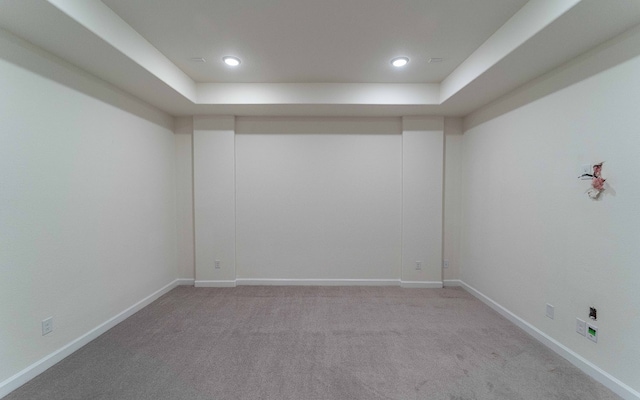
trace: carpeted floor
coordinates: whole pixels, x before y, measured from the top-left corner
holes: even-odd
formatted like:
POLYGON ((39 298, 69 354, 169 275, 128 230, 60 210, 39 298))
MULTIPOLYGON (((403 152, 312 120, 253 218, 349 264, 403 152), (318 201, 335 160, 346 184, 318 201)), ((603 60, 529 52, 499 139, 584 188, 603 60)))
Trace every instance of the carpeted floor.
POLYGON ((8 396, 5 400, 148 399, 334 400, 428 399, 432 400, 529 399, 619 399, 616 395, 549 350, 460 288, 434 289, 404 289, 392 287, 268 287, 204 288, 178 287, 8 396))

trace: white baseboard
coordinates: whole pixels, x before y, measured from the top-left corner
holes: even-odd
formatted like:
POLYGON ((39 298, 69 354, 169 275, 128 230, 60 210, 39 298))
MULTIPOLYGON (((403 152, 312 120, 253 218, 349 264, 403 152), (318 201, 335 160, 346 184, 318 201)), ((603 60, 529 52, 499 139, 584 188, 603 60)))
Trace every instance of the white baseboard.
POLYGON ((236 280, 195 280, 194 282, 194 286, 197 287, 236 287, 236 280))
POLYGON ((446 287, 458 287, 463 286, 462 283, 462 281, 458 279, 453 279, 451 280, 443 280, 443 286, 446 287))
POLYGON ((401 281, 399 285, 403 288, 443 288, 443 282, 441 281, 401 281))
POLYGON ((399 286, 405 288, 443 288, 443 281, 403 281, 395 279, 273 279, 251 278, 239 278, 235 280, 195 280, 195 287, 225 287, 248 286, 347 286, 399 286))
POLYGON ((463 281, 459 281, 461 286, 467 291, 532 336, 546 346, 570 362, 584 372, 626 400, 640 400, 640 393, 603 370, 532 325, 468 284, 463 281))
POLYGON ((236 280, 238 286, 244 285, 261 286, 259 285, 280 286, 399 286, 399 280, 369 279, 262 279, 240 278, 236 280))
POLYGON ((176 281, 178 286, 194 286, 195 282, 195 280, 193 279, 184 278, 180 279, 177 279, 176 281))
POLYGON ((57 350, 0 383, 0 398, 2 398, 37 376, 76 351, 127 318, 151 303, 179 285, 177 279, 148 296, 86 333, 57 350))

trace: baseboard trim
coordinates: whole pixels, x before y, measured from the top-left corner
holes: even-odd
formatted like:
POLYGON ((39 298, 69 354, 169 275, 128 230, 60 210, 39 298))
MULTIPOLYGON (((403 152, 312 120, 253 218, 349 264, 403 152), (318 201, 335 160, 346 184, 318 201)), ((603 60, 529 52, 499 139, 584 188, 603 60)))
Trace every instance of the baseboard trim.
POLYGON ((106 321, 57 350, 41 359, 19 372, 0 383, 0 399, 6 396, 10 393, 34 378, 101 335, 116 325, 129 317, 179 285, 179 280, 175 280, 106 321))
POLYGON ((246 286, 244 285, 259 286, 263 285, 268 286, 399 286, 399 280, 369 279, 262 279, 240 278, 235 280, 238 286, 246 286))
POLYGON ((427 288, 436 289, 443 288, 443 282, 441 281, 400 281, 400 286, 403 288, 427 288))
POLYGON ((399 286, 405 288, 443 288, 443 281, 403 281, 395 279, 274 279, 252 278, 238 278, 234 280, 195 280, 194 287, 225 287, 248 286, 399 286))
POLYGON ((177 279, 176 281, 178 286, 194 286, 195 282, 195 280, 193 279, 184 278, 180 279, 177 279))
POLYGON ((449 280, 443 280, 443 286, 446 287, 461 287, 462 285, 462 281, 458 279, 453 279, 449 280))
POLYGON ((534 326, 513 313, 506 308, 463 281, 459 281, 461 286, 467 291, 474 296, 519 327, 546 346, 570 362, 584 372, 626 400, 640 400, 640 393, 603 370, 543 332, 534 326))
POLYGON ((236 280, 195 280, 194 282, 194 286, 197 287, 236 287, 236 280))

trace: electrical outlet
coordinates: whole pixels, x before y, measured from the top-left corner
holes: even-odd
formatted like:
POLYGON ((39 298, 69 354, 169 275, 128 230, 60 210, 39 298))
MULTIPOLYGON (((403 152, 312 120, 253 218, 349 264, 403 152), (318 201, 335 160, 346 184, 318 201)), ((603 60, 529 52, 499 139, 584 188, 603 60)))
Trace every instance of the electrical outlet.
POLYGON ((220 269, 220 260, 215 260, 214 266, 215 264, 215 269, 220 269))
POLYGON ((422 270, 422 262, 420 261, 416 261, 415 269, 418 270, 422 270))
POLYGON ((443 268, 448 268, 449 266, 449 261, 448 259, 444 259, 443 262, 443 268))
POLYGON ((576 332, 581 335, 584 336, 586 336, 586 323, 585 321, 578 318, 576 320, 576 332))
POLYGON ((551 319, 554 319, 554 306, 550 304, 547 303, 546 308, 546 316, 551 319))
POLYGON ((42 331, 42 336, 46 335, 52 332, 53 330, 53 316, 41 321, 42 331))
POLYGON ((598 337, 598 328, 595 326, 591 324, 587 323, 586 326, 586 337, 590 340, 596 343, 597 343, 598 337))

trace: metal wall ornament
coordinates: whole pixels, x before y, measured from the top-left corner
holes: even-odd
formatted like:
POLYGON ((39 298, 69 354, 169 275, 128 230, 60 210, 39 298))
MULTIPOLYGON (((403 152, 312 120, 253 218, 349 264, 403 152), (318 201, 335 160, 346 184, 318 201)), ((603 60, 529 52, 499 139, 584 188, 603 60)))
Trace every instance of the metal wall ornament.
POLYGON ((586 192, 591 199, 597 200, 601 194, 605 189, 605 179, 601 177, 603 163, 605 162, 601 162, 593 165, 592 170, 592 174, 583 174, 578 178, 582 179, 586 177, 591 177, 591 186, 586 192))

